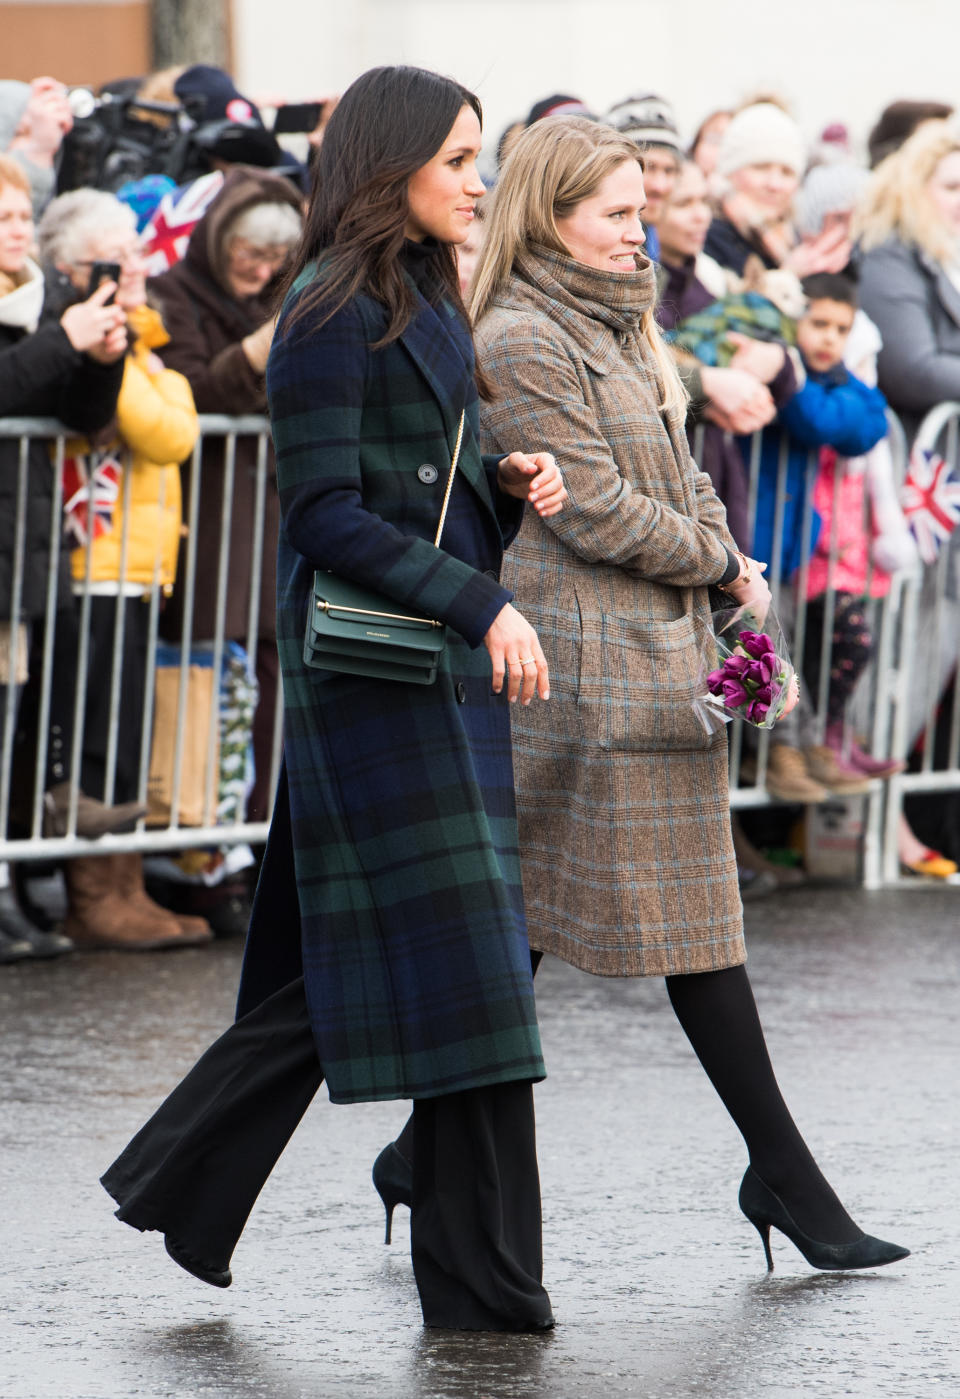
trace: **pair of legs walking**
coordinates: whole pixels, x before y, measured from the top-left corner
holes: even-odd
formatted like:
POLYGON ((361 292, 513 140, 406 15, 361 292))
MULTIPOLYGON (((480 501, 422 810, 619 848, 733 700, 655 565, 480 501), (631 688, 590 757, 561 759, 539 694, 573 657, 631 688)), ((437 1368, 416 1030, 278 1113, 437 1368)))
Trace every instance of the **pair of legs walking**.
MULTIPOLYGON (((666 976, 666 985, 673 1009, 702 1065, 746 1143, 751 1164, 741 1190, 741 1206, 767 1242, 771 1223, 788 1234, 816 1267, 831 1268, 878 1266, 905 1256, 908 1251, 864 1234, 850 1217, 819 1168, 787 1108, 774 1073, 746 968, 742 965, 713 972, 666 976)), ((409 1120, 394 1145, 408 1163, 416 1162, 414 1119, 409 1120)), ((534 972, 542 956, 533 952, 534 972)))
MULTIPOLYGON (((228 1285, 230 1258, 259 1192, 322 1082, 324 1074, 316 1052, 302 978, 297 978, 242 1018, 213 1044, 101 1179, 118 1204, 117 1216, 138 1229, 164 1232, 171 1255, 201 1277, 228 1285)), ((412 1185, 412 1259, 426 1325, 483 1330, 547 1329, 552 1323, 549 1298, 542 1286, 541 1210, 531 1083, 508 1082, 414 1102, 415 1166, 412 1185)))

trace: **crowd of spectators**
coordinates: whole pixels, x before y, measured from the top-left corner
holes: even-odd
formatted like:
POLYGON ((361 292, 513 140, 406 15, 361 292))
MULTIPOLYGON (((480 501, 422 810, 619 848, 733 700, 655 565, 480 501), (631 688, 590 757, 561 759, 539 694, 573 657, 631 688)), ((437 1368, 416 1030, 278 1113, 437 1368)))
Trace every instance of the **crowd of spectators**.
MULTIPOLYGON (((0 442, 0 715, 13 710, 14 756, 45 751, 44 833, 95 835, 132 829, 145 810, 138 802, 152 611, 144 602, 160 588, 162 634, 180 639, 185 601, 183 504, 191 488, 198 413, 262 413, 278 286, 299 234, 313 151, 336 99, 278 110, 273 126, 223 71, 201 63, 109 84, 94 97, 42 76, 31 83, 0 81, 0 417, 55 416, 76 434, 66 452, 54 636, 47 637, 54 460, 48 442, 33 440, 25 478, 16 441, 0 442), (53 673, 45 735, 38 735, 36 688, 46 654, 53 673), (87 673, 78 675, 80 597, 85 597, 87 673), (13 524, 24 479, 26 540, 20 553, 13 524), (103 678, 120 674, 119 709, 103 678)), ((727 508, 732 532, 744 550, 768 561, 788 634, 801 602, 805 701, 774 736, 764 775, 770 795, 797 805, 863 793, 903 764, 870 749, 849 725, 849 701, 873 650, 867 603, 918 562, 915 539, 901 508, 886 426, 889 403, 912 439, 926 411, 960 395, 960 128, 944 103, 895 101, 880 114, 861 160, 840 122, 810 139, 774 94, 709 113, 685 140, 665 97, 643 92, 595 113, 569 93, 543 98, 499 137, 498 165, 527 125, 575 112, 609 123, 643 149, 648 253, 658 265, 659 318, 689 394, 688 435, 727 508), (820 454, 811 508, 805 508, 809 453, 820 454), (832 626, 829 677, 820 676, 826 617, 832 626), (755 508, 749 508, 751 452, 759 470, 755 508), (782 461, 787 474, 786 501, 774 509, 782 461)), ((22 870, 0 865, 0 963, 94 947, 149 948, 192 945, 244 927, 250 880, 230 877, 192 903, 182 890, 145 889, 142 857, 129 854, 66 861, 67 920, 52 928, 27 900, 22 870)), ((258 685, 248 820, 265 820, 278 685, 273 580, 279 513, 271 452, 262 510, 257 505, 257 440, 239 438, 233 460, 224 639, 246 644, 252 610, 259 613, 250 671, 258 685), (252 560, 262 551, 258 599, 251 610, 252 560)), ((226 449, 212 440, 202 455, 191 632, 197 642, 215 635, 226 449)), ((960 855, 955 799, 920 799, 900 826, 903 865, 926 876, 956 874, 960 855)), ((744 894, 769 891, 794 874, 767 862, 737 827, 744 894)), ((13 835, 32 795, 18 782, 8 824, 13 835)), ((468 288, 481 222, 461 257, 461 289, 468 288)))

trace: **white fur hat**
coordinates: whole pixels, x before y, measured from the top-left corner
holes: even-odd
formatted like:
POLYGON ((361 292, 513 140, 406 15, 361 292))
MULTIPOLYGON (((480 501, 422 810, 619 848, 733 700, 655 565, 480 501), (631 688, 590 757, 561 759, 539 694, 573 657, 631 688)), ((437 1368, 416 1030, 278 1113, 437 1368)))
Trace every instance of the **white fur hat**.
POLYGON ((721 141, 717 165, 718 174, 727 176, 749 165, 774 164, 789 166, 799 177, 803 172, 806 157, 805 145, 800 129, 795 121, 779 107, 772 103, 758 103, 741 110, 728 125, 721 141))
POLYGON ((17 129, 31 95, 31 87, 26 83, 15 80, 1 80, 0 85, 0 153, 5 152, 14 138, 17 129))

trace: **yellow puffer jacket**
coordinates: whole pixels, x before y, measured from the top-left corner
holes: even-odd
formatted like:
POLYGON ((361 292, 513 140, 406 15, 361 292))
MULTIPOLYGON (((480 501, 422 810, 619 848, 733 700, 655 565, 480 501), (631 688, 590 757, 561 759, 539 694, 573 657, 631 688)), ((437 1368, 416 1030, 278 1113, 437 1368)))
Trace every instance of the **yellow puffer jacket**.
MULTIPOLYGON (((190 385, 184 376, 170 369, 155 370, 150 364, 151 353, 169 341, 159 313, 145 305, 128 314, 128 327, 134 342, 126 360, 116 415, 116 436, 108 448, 120 463, 130 454, 129 486, 114 503, 109 500, 110 491, 95 491, 94 534, 91 556, 91 581, 137 583, 149 588, 155 577, 168 596, 174 585, 182 522, 180 463, 190 455, 198 436, 198 420, 190 385), (125 575, 120 574, 125 511, 130 515, 125 575)), ((67 456, 78 454, 67 466, 75 471, 86 455, 88 466, 104 460, 102 447, 92 454, 89 442, 67 445, 67 456)), ((78 582, 86 577, 86 548, 80 547, 72 552, 72 572, 78 582)), ((71 490, 65 478, 65 508, 71 490)), ((86 526, 86 505, 82 522, 86 526)))

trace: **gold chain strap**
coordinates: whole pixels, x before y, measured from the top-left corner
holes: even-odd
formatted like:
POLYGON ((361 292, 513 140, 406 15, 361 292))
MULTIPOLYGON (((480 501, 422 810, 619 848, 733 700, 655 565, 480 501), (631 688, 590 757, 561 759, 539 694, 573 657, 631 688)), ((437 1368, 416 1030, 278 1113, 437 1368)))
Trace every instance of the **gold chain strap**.
POLYGON ((435 547, 439 548, 452 488, 454 477, 456 471, 460 453, 464 429, 465 417, 465 412, 462 412, 460 420, 456 442, 453 454, 439 523, 434 542, 435 547))

